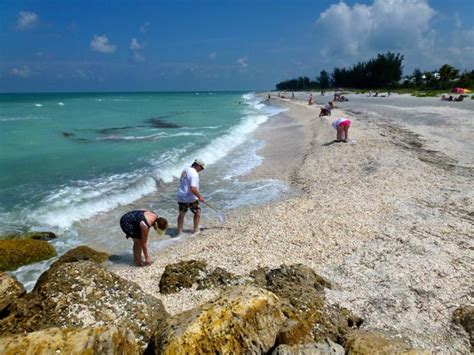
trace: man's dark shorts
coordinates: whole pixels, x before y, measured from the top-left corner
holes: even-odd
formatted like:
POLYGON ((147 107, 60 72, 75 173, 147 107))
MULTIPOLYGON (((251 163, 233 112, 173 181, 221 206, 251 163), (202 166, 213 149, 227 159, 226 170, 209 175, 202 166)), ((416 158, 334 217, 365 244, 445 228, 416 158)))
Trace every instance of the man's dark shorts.
POLYGON ((200 213, 201 208, 200 207, 199 202, 197 199, 196 201, 189 203, 184 203, 178 202, 179 207, 179 211, 185 213, 190 209, 193 214, 200 213))

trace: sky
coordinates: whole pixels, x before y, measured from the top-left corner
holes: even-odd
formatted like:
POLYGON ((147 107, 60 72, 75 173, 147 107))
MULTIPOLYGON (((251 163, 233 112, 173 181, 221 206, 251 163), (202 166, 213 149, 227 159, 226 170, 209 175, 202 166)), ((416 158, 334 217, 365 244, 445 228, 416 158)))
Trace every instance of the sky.
POLYGON ((462 70, 474 70, 474 0, 362 0, 354 1, 308 0, 53 0, 0 0, 0 92, 158 91, 235 90, 271 90, 279 82, 301 76, 316 78, 322 69, 331 72, 336 67, 348 67, 387 51, 404 54, 404 74, 411 74, 415 68, 432 71, 446 63, 462 70))

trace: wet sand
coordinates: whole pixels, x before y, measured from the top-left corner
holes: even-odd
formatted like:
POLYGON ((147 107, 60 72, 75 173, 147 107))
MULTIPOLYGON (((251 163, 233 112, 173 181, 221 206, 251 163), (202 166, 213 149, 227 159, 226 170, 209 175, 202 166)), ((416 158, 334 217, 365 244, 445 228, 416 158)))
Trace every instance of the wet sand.
POLYGON ((331 117, 318 118, 319 106, 307 106, 304 95, 300 93, 299 100, 272 99, 270 103, 289 107, 288 111, 263 126, 256 135, 267 143, 259 153, 265 158, 263 163, 246 178, 277 178, 287 181, 293 192, 289 198, 268 205, 234 211, 228 215, 224 226, 213 220, 205 221, 206 227, 199 235, 185 237, 166 248, 152 254, 155 263, 146 269, 120 264, 114 266, 113 270, 123 277, 136 282, 147 292, 162 299, 168 311, 173 314, 193 307, 216 296, 217 290, 184 290, 177 294, 162 296, 159 292, 159 279, 166 265, 183 260, 198 259, 207 261, 210 267, 221 267, 237 274, 245 274, 260 266, 277 267, 283 264, 303 263, 337 284, 335 289, 325 291, 328 300, 353 310, 365 319, 364 328, 384 331, 396 337, 407 339, 413 346, 443 353, 469 353, 468 339, 463 330, 452 325, 451 314, 460 304, 473 304, 473 226, 474 218, 473 169, 461 165, 447 152, 433 149, 437 142, 426 141, 418 129, 416 135, 410 128, 387 120, 375 121, 348 114, 336 109, 331 117), (351 119, 350 139, 356 143, 334 143, 335 132, 331 125, 332 120, 342 115, 351 119))

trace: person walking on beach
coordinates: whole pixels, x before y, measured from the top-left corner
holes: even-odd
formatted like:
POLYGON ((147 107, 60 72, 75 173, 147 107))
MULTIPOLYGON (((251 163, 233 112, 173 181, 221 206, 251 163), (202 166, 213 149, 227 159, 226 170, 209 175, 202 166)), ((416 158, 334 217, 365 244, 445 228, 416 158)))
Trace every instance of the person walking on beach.
POLYGON ((311 92, 310 94, 308 102, 308 105, 313 105, 313 97, 311 92))
POLYGON ((189 208, 194 215, 193 220, 193 233, 199 233, 199 225, 201 213, 199 202, 205 202, 204 198, 199 191, 199 173, 205 168, 205 164, 201 159, 196 159, 191 166, 184 169, 181 175, 177 195, 177 199, 179 207, 179 212, 177 222, 177 229, 178 235, 182 233, 186 214, 189 208))
POLYGON ((347 142, 348 140, 348 133, 351 123, 350 119, 344 118, 340 118, 338 119, 332 123, 333 128, 337 130, 336 142, 347 142))
POLYGON ((126 235, 126 238, 132 238, 133 242, 133 251, 134 261, 136 266, 146 266, 151 265, 152 261, 149 256, 148 251, 148 238, 149 232, 152 226, 158 233, 158 229, 163 231, 167 229, 168 224, 167 220, 159 216, 155 212, 146 210, 136 210, 125 213, 120 220, 120 226, 122 230, 126 235), (143 253, 144 259, 143 261, 141 255, 143 253))

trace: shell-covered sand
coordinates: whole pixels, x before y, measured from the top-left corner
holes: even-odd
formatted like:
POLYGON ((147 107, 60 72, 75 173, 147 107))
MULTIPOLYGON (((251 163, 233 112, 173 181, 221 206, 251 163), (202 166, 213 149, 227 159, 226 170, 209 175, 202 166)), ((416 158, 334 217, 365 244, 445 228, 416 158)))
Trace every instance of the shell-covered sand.
POLYGON ((260 153, 265 157, 264 163, 247 178, 278 178, 286 181, 295 193, 288 199, 257 208, 234 211, 228 215, 224 226, 213 220, 205 221, 206 227, 199 235, 184 238, 152 255, 155 264, 143 269, 121 264, 112 269, 122 277, 138 283, 145 291, 161 299, 170 313, 174 314, 193 307, 216 296, 217 290, 199 291, 190 289, 166 296, 159 294, 159 281, 165 266, 182 260, 198 259, 206 261, 212 267, 221 267, 237 274, 245 274, 260 266, 277 267, 283 264, 303 263, 337 284, 335 289, 326 291, 327 299, 350 309, 364 318, 364 328, 383 330, 392 335, 406 339, 414 346, 442 353, 469 353, 469 341, 465 332, 451 323, 452 312, 461 304, 473 304, 474 247, 473 168, 457 165, 448 153, 436 151, 427 148, 425 139, 406 128, 384 120, 373 121, 334 110, 331 117, 318 118, 319 106, 307 106, 305 101, 273 98, 270 103, 290 108, 286 113, 263 127, 258 134, 268 142, 260 153), (332 143, 336 132, 331 126, 332 119, 342 115, 350 118, 353 123, 349 133, 352 143, 332 143))

